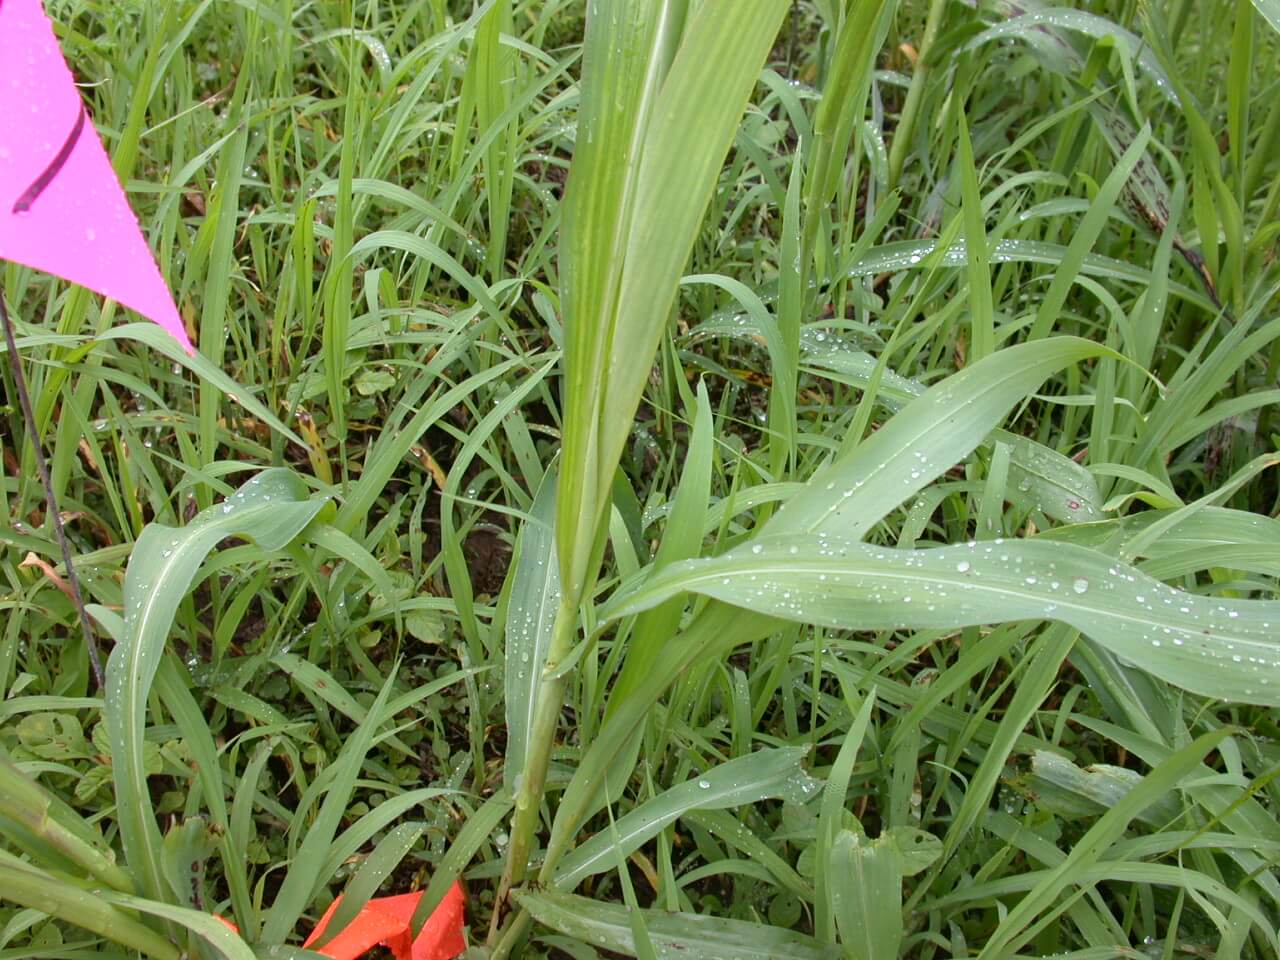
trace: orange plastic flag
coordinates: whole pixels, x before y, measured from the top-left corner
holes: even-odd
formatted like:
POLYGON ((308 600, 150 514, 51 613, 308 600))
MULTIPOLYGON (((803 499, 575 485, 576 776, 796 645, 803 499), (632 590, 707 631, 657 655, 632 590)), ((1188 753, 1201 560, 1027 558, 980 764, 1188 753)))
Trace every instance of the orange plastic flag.
POLYGON ((194 352, 171 296, 95 130, 39 0, 0 0, 0 258, 23 264, 95 290, 161 325, 190 353, 194 352))
MULTIPOLYGON (((397 960, 452 960, 464 951, 466 946, 463 934, 465 895, 460 884, 455 883, 428 919, 416 939, 410 940, 412 916, 422 896, 421 892, 371 899, 351 923, 316 952, 337 960, 355 960, 376 945, 381 944, 389 948, 397 960)), ((304 944, 308 949, 322 935, 341 900, 340 896, 334 901, 304 944)))

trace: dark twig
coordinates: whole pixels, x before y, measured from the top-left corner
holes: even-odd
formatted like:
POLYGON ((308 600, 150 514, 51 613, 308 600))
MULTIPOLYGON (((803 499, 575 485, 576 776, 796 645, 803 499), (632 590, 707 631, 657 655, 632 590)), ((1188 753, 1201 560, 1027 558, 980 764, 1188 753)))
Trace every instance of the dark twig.
POLYGON ((13 332, 2 291, 0 291, 0 323, 3 327, 15 387, 33 450, 37 471, 44 487, 48 516, 52 523, 60 546, 73 602, 77 610, 93 673, 100 689, 105 689, 104 675, 95 635, 82 595, 73 564, 70 547, 56 500, 54 490, 37 429, 36 422, 13 332))

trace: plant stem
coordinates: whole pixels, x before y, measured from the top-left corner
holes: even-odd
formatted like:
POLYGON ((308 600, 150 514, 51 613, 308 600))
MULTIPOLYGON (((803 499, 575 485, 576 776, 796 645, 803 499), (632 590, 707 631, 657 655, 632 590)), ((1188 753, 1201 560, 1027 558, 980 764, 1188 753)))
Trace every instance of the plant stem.
POLYGON ((99 689, 105 689, 104 674, 93 628, 86 609, 73 563, 70 549, 37 429, 35 417, 21 364, 11 323, 4 302, 3 291, 0 291, 0 323, 3 327, 7 350, 15 387, 33 451, 37 471, 44 488, 48 518, 52 523, 61 551, 74 606, 77 611, 92 670, 99 689))
POLYGON ((945 9, 945 0, 931 0, 923 36, 917 54, 916 64, 897 127, 894 132, 890 149, 888 187, 892 190, 899 181, 910 145, 929 71, 926 65, 927 57, 939 31, 945 9))
POLYGON ((528 750, 519 778, 510 833, 510 844, 505 867, 498 891, 489 938, 491 946, 498 935, 502 906, 511 888, 524 880, 535 837, 551 751, 562 706, 567 674, 555 676, 559 665, 570 652, 577 632, 578 598, 566 591, 559 603, 542 681, 539 686, 528 750))
POLYGON ((532 916, 522 907, 517 913, 510 915, 507 922, 501 929, 497 941, 491 948, 488 960, 505 960, 527 935, 532 922, 532 916))

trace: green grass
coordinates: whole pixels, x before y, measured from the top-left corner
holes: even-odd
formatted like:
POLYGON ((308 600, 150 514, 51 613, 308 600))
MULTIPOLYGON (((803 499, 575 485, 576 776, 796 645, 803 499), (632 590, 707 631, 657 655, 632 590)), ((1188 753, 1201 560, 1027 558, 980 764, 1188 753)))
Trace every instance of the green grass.
POLYGON ((1025 3, 684 0, 142 4, 49 0, 62 43, 202 356, 196 362, 101 298, 6 263, 0 276, 84 591, 108 660, 106 690, 97 690, 71 602, 28 554, 63 572, 6 364, 0 445, 0 957, 290 956, 331 900, 427 889, 419 920, 459 876, 467 883, 469 940, 489 956, 954 958, 1275 957, 1280 904, 1277 444, 1280 359, 1280 36, 1270 0, 1107 0, 1056 11, 1025 3))

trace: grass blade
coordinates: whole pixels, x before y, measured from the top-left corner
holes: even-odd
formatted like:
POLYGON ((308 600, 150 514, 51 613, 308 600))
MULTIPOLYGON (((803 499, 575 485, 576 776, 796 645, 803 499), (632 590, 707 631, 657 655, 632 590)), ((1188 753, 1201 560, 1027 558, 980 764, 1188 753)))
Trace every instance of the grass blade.
POLYGON ((579 846, 561 862, 553 881, 557 888, 570 892, 585 878, 612 868, 616 854, 625 857, 685 813, 694 810, 718 810, 754 803, 762 799, 782 796, 802 803, 818 785, 802 771, 801 765, 807 750, 793 747, 763 750, 729 761, 672 788, 638 806, 617 820, 612 831, 601 832, 579 846))
POLYGON ((109 903, 106 891, 88 892, 33 867, 0 850, 0 891, 6 900, 40 911, 97 934, 157 960, 180 960, 182 952, 153 930, 109 903))
POLYGON ((535 717, 536 697, 546 663, 553 629, 561 595, 559 566, 556 551, 554 520, 556 501, 556 473, 548 469, 536 494, 529 517, 522 526, 514 560, 515 571, 505 625, 505 674, 507 745, 504 781, 509 789, 513 789, 512 780, 524 767, 535 717))
POLYGON ((852 830, 843 830, 836 837, 828 862, 834 911, 846 957, 850 960, 897 960, 903 933, 902 910, 902 868, 898 851, 887 835, 872 841, 852 830))
POLYGON ((319 886, 329 880, 319 869, 326 858, 335 833, 344 816, 366 755, 373 744, 375 736, 388 717, 387 704, 393 685, 394 669, 369 709, 368 717, 345 742, 341 752, 333 762, 332 779, 324 795, 324 800, 290 866, 273 904, 266 915, 261 938, 266 944, 281 943, 291 932, 319 886))
POLYGON ((120 832, 129 864, 140 882, 140 891, 154 899, 162 899, 165 888, 159 868, 159 833, 153 813, 143 758, 147 702, 177 608, 205 558, 220 541, 230 536, 248 536, 264 550, 279 550, 291 542, 319 512, 324 501, 306 499, 306 490, 297 476, 285 468, 264 471, 247 482, 222 503, 202 512, 186 528, 176 529, 157 524, 148 525, 135 544, 124 587, 125 635, 108 658, 105 720, 113 751, 113 775, 120 814, 120 832))
POLYGON ((1095 864, 1120 837, 1130 821, 1148 806, 1157 801, 1195 769, 1207 753, 1231 733, 1228 727, 1202 736, 1176 752, 1156 767, 1097 821, 1073 848, 1065 860, 1045 876, 1006 916, 979 955, 979 960, 993 960, 1017 948, 1026 938, 1022 933, 1034 918, 1057 900, 1068 886, 1078 882, 1076 875, 1095 864))
POLYGON ((1177 590, 1096 551, 1046 540, 989 541, 915 550, 880 547, 831 536, 800 535, 761 537, 718 558, 678 563, 632 590, 623 589, 602 611, 602 620, 615 619, 661 603, 684 590, 705 595, 771 616, 834 627, 857 624, 860 629, 942 629, 1026 619, 1048 619, 1068 623, 1115 653, 1175 686, 1230 701, 1280 706, 1280 659, 1274 641, 1275 624, 1280 623, 1280 602, 1205 597, 1177 590))
POLYGON ((1076 338, 1056 338, 1007 348, 976 363, 940 382, 897 414, 890 422, 856 447, 852 454, 818 471, 803 489, 786 503, 768 527, 770 534, 837 530, 842 538, 859 539, 893 508, 916 493, 976 448, 1013 406, 1055 372, 1072 363, 1109 352, 1104 347, 1076 338))
MULTIPOLYGON (((801 934, 762 924, 716 918, 687 913, 644 910, 643 921, 658 960, 752 960, 831 960, 839 955, 838 951, 801 934)), ((547 890, 515 894, 519 903, 540 922, 564 933, 607 950, 629 956, 637 955, 629 909, 623 905, 600 902, 584 897, 547 890)))

